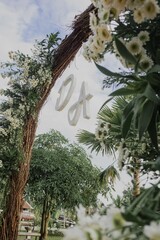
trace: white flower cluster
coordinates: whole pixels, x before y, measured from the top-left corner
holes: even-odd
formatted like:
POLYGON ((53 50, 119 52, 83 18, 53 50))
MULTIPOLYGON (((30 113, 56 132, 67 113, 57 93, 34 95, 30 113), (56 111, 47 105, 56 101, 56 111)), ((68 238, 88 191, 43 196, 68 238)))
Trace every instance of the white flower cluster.
MULTIPOLYGON (((89 38, 87 42, 83 44, 83 56, 89 61, 93 60, 96 62, 102 61, 107 44, 111 42, 113 37, 113 27, 111 26, 111 22, 118 19, 123 12, 129 10, 133 11, 134 21, 139 24, 149 19, 154 19, 160 11, 160 8, 156 0, 142 0, 144 1, 138 0, 90 0, 97 9, 97 14, 96 11, 90 13, 90 29, 92 30, 92 34, 89 38)), ((148 39, 148 34, 144 32, 139 33, 139 38, 133 39, 127 44, 129 49, 135 53, 135 54, 139 54, 142 50, 142 41, 144 45, 148 39)), ((148 69, 152 63, 150 59, 145 56, 141 60, 142 70, 143 68, 146 70, 148 64, 148 69)))
MULTIPOLYGON (((128 50, 133 56, 139 60, 139 67, 141 70, 142 71, 148 71, 153 65, 154 64, 151 58, 147 55, 147 50, 146 52, 145 46, 146 42, 150 40, 149 33, 146 31, 141 31, 138 35, 137 37, 133 37, 131 40, 125 41, 122 38, 121 40, 124 45, 125 45, 128 50)), ((130 63, 125 61, 120 55, 115 45, 113 43, 114 51, 116 55, 119 59, 124 67, 129 68, 135 67, 134 66, 134 65, 130 63)))
POLYGON ((42 87, 45 84, 50 84, 52 80, 52 68, 51 63, 48 59, 48 54, 52 54, 54 53, 47 52, 45 48, 42 47, 42 44, 37 42, 36 47, 35 54, 33 50, 33 56, 31 57, 22 53, 18 51, 14 52, 13 51, 9 52, 9 57, 11 61, 1 64, 2 71, 1 76, 4 78, 8 78, 9 80, 8 82, 9 88, 5 90, 0 90, 0 95, 3 95, 7 97, 4 104, 2 103, 1 111, 0 112, 2 118, 0 129, 0 134, 4 137, 9 136, 10 142, 14 140, 15 133, 17 130, 21 130, 23 126, 28 113, 32 112, 36 104, 41 93, 42 87))
POLYGON ((0 128, 0 136, 3 136, 1 135, 6 136, 7 136, 7 133, 5 129, 1 127, 0 128))
MULTIPOLYGON (((44 67, 38 60, 38 62, 34 59, 28 56, 23 55, 23 59, 22 56, 19 52, 9 52, 9 55, 10 59, 14 61, 15 66, 17 66, 19 70, 18 75, 18 79, 17 78, 15 72, 11 75, 11 72, 5 73, 1 75, 5 78, 7 77, 10 79, 9 84, 10 85, 12 85, 16 83, 17 81, 18 80, 18 82, 22 86, 27 86, 27 88, 31 90, 36 88, 36 87, 41 85, 45 83, 46 82, 51 83, 52 79, 52 73, 51 68, 44 67)), ((37 55, 38 53, 38 48, 37 50, 37 55)))
MULTIPOLYGON (((8 122, 8 126, 7 128, 2 126, 1 128, 0 126, 0 135, 5 137, 9 134, 11 135, 14 131, 21 128, 23 124, 23 121, 22 116, 24 116, 25 112, 22 108, 17 109, 17 110, 16 112, 14 108, 9 108, 5 111, 1 111, 0 113, 3 118, 8 122)), ((9 141, 12 142, 12 140, 10 137, 9 141)))
MULTIPOLYGON (((68 229, 65 233, 64 240, 115 240, 120 239, 125 240, 130 239, 135 239, 137 238, 136 234, 132 229, 132 222, 129 222, 125 220, 122 214, 123 214, 124 210, 122 209, 116 208, 112 206, 108 209, 106 215, 100 215, 97 213, 91 216, 87 215, 85 209, 81 206, 78 210, 78 223, 75 227, 68 229)), ((145 227, 141 229, 141 237, 138 232, 139 239, 143 239, 158 240, 160 239, 160 233, 159 229, 160 227, 160 223, 156 222, 151 222, 151 224, 149 225, 143 226, 145 227)), ((137 228, 139 228, 138 225, 137 228)))
POLYGON ((95 137, 100 143, 102 148, 105 148, 105 141, 109 136, 109 130, 111 127, 111 125, 110 124, 103 121, 100 121, 99 120, 98 125, 95 131, 95 137))

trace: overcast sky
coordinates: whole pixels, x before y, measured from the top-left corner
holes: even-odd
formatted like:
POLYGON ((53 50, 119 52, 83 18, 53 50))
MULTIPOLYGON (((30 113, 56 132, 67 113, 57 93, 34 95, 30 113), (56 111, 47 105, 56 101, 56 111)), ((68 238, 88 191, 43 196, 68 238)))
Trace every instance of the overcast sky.
MULTIPOLYGON (((83 57, 80 50, 74 60, 59 79, 57 81, 40 114, 37 134, 47 132, 51 129, 55 129, 59 131, 67 138, 71 141, 76 141, 76 135, 80 129, 88 130, 94 132, 96 125, 96 114, 101 106, 108 97, 108 95, 111 91, 110 89, 102 90, 102 82, 104 77, 97 69, 93 63, 88 63, 83 57), (94 96, 90 101, 90 120, 84 119, 82 113, 76 127, 70 126, 67 118, 68 110, 78 99, 82 81, 87 82, 88 88, 88 92, 94 96), (55 104, 58 96, 58 91, 63 82, 72 73, 76 79, 76 87, 72 96, 68 104, 63 111, 59 112, 55 110, 55 104)), ((0 0, 0 61, 4 61, 8 60, 8 52, 10 51, 19 50, 25 53, 30 53, 30 50, 33 46, 35 39, 41 40, 46 37, 47 34, 53 33, 59 31, 62 38, 70 33, 71 29, 70 27, 75 16, 83 12, 90 4, 90 0, 81 1, 77 0, 17 0, 0 0)), ((113 156, 107 156, 103 157, 100 155, 96 156, 92 153, 93 159, 93 164, 97 165, 98 167, 105 168, 113 162, 113 156)), ((118 69, 118 65, 113 56, 106 56, 105 66, 113 71, 118 69)), ((0 83, 0 89, 6 86, 5 82, 1 78, 0 83)))

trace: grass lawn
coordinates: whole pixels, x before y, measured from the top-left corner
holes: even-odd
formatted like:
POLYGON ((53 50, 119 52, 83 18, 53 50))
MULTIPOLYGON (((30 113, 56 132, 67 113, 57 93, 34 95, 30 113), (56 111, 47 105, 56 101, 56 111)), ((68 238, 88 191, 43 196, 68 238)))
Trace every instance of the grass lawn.
POLYGON ((55 236, 53 237, 54 236, 49 236, 47 240, 62 240, 64 238, 62 237, 55 236))

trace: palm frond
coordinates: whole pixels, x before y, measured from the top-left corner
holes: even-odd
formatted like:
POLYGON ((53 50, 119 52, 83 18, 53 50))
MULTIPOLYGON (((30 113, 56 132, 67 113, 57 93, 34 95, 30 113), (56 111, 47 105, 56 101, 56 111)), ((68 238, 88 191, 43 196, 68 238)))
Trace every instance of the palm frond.
POLYGON ((79 143, 85 144, 90 150, 91 148, 91 152, 95 151, 98 154, 100 152, 103 154, 101 155, 108 154, 106 153, 112 154, 114 153, 113 146, 110 142, 108 143, 105 142, 105 145, 102 146, 100 141, 97 138, 96 140, 95 134, 85 130, 81 130, 76 136, 79 143))
POLYGON ((113 185, 116 179, 116 178, 120 180, 120 176, 118 172, 114 166, 112 165, 110 165, 110 166, 105 169, 105 170, 100 173, 99 177, 99 181, 102 185, 107 184, 109 183, 113 185))

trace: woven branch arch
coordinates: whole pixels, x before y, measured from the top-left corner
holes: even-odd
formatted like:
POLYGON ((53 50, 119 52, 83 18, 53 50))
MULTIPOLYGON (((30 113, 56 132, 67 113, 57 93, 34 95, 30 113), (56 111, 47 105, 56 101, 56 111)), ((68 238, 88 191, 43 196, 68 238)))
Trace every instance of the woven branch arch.
POLYGON ((25 186, 28 179, 32 149, 33 144, 37 127, 39 113, 51 91, 55 83, 64 71, 74 58, 81 47, 83 42, 87 40, 91 33, 89 26, 89 13, 94 10, 94 6, 91 4, 83 13, 75 17, 72 26, 73 31, 70 35, 65 37, 65 38, 59 46, 55 55, 54 56, 54 63, 52 73, 53 78, 51 84, 45 83, 42 89, 43 89, 40 95, 40 100, 37 104, 35 108, 34 115, 30 115, 27 120, 24 127, 23 132, 23 148, 24 160, 19 165, 19 172, 13 172, 10 178, 9 189, 9 193, 6 199, 5 206, 6 206, 3 214, 2 221, 0 228, 0 232, 1 240, 16 240, 18 235, 18 225, 19 221, 20 211, 22 207, 23 199, 23 195, 25 186))

